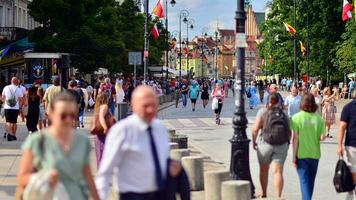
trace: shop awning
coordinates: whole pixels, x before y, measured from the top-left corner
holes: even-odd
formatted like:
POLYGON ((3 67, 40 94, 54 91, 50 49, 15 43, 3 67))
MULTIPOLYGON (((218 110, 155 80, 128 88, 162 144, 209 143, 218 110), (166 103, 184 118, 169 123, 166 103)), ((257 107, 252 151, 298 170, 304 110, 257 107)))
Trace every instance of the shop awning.
POLYGON ((12 57, 1 61, 0 64, 0 68, 7 68, 15 66, 21 66, 25 64, 25 60, 23 56, 18 56, 16 57, 12 57))

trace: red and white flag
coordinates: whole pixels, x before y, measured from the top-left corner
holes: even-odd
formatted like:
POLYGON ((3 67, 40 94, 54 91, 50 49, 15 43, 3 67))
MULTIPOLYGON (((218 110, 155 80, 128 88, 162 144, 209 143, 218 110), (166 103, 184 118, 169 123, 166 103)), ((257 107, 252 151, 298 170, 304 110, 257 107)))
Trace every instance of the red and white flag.
POLYGON ((351 4, 347 1, 349 0, 343 0, 342 18, 343 21, 346 21, 352 18, 352 14, 351 12, 353 8, 351 4))
POLYGON ((151 31, 151 34, 156 41, 159 37, 159 31, 157 25, 158 24, 155 24, 151 31))
POLYGON ((164 12, 163 7, 161 1, 162 0, 158 0, 158 1, 154 9, 153 8, 153 13, 156 17, 160 19, 164 17, 164 12))

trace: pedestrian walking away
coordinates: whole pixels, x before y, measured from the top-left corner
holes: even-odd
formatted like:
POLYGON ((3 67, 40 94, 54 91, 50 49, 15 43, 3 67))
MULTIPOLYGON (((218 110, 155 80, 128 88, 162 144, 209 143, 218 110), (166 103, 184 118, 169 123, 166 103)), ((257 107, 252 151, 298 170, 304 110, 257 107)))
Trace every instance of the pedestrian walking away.
POLYGON ((192 108, 193 113, 195 110, 197 100, 199 96, 200 89, 198 84, 195 80, 189 88, 189 96, 191 100, 192 108))
MULTIPOLYGON (((346 160, 352 174, 353 183, 356 185, 356 114, 355 116, 356 110, 356 100, 353 100, 353 101, 345 105, 342 111, 340 121, 338 135, 338 156, 341 157, 346 156, 346 160)), ((350 200, 354 199, 354 191, 352 191, 347 194, 346 199, 346 200, 350 200)))
MULTIPOLYGON (((45 117, 42 118, 43 122, 43 126, 46 127, 46 121, 45 123, 46 117, 50 111, 50 105, 54 97, 55 96, 60 93, 60 92, 64 90, 60 85, 59 79, 58 77, 54 77, 53 81, 53 85, 47 88, 43 96, 43 100, 45 112, 45 117)), ((43 92, 43 90, 42 88, 37 91, 42 92, 43 92)), ((48 119, 48 124, 50 124, 50 122, 48 119)), ((40 127, 41 128, 42 128, 41 124, 40 127)))
POLYGON ((251 84, 247 89, 247 96, 249 100, 249 105, 250 109, 252 109, 256 108, 259 104, 260 103, 259 99, 257 95, 257 91, 256 84, 255 82, 251 82, 251 84))
POLYGON ((286 97, 284 104, 286 106, 289 118, 290 118, 294 115, 299 112, 300 107, 301 97, 302 96, 298 95, 298 91, 296 87, 293 86, 291 89, 291 93, 290 95, 286 97))
POLYGON ((265 88, 264 84, 262 80, 259 80, 258 85, 258 89, 260 100, 260 102, 264 102, 264 96, 265 88))
POLYGON ((108 96, 104 93, 102 93, 97 96, 94 111, 91 130, 91 134, 95 135, 95 150, 97 163, 97 167, 99 167, 100 162, 102 158, 106 136, 108 132, 108 131, 115 122, 115 119, 113 119, 113 116, 109 110, 108 104, 109 100, 108 96))
MULTIPOLYGON (((135 90, 132 96, 132 105, 133 115, 132 115, 116 124, 111 128, 108 134, 102 159, 97 176, 96 183, 101 199, 107 199, 110 183, 112 179, 114 168, 118 168, 117 178, 113 179, 119 183, 113 184, 115 192, 119 192, 120 200, 171 200, 171 198, 166 198, 165 193, 165 189, 169 187, 168 177, 172 176, 177 178, 184 177, 184 171, 177 162, 168 163, 169 153, 168 135, 167 130, 161 121, 155 118, 158 105, 158 100, 153 90, 147 86, 138 86, 135 90)), ((185 192, 186 198, 183 196, 182 200, 190 200, 189 186, 185 192)), ((175 196, 175 191, 170 191, 171 195, 175 196)), ((189 185, 189 183, 184 182, 181 186, 189 185)))
POLYGON ((40 110, 40 104, 41 100, 37 93, 38 88, 34 87, 30 87, 28 91, 28 94, 24 102, 24 105, 26 105, 28 109, 27 113, 25 114, 26 120, 26 125, 29 132, 29 134, 31 134, 37 131, 37 125, 39 120, 40 110))
POLYGON ((318 167, 319 160, 321 156, 320 141, 325 140, 325 124, 321 116, 316 113, 317 109, 317 106, 315 102, 315 97, 311 94, 307 94, 302 97, 301 106, 300 105, 301 111, 294 115, 291 120, 291 127, 293 131, 293 165, 296 167, 299 178, 301 191, 302 195, 302 200, 311 200, 313 195, 314 185, 318 167))
POLYGON ((69 195, 69 199, 83 200, 87 200, 89 193, 94 200, 99 200, 99 199, 91 171, 89 158, 91 146, 86 133, 75 130, 71 123, 76 119, 78 112, 78 105, 74 96, 67 92, 63 92, 55 96, 51 102, 49 116, 51 120, 52 124, 46 129, 41 130, 41 132, 32 135, 27 138, 22 147, 23 151, 17 175, 17 180, 18 186, 24 188, 28 186, 34 194, 28 194, 31 195, 42 194, 53 195, 54 190, 60 186, 64 189, 56 198, 63 199, 63 196, 69 195), (37 188, 36 183, 42 178, 37 174, 44 174, 43 177, 46 177, 49 186, 37 188))
POLYGON ((269 96, 272 94, 277 94, 279 101, 278 99, 279 108, 283 110, 284 106, 284 101, 282 95, 278 92, 278 88, 276 84, 271 84, 268 89, 268 93, 269 93, 267 97, 266 98, 266 108, 269 104, 269 96))
POLYGON ((19 90, 18 83, 18 79, 15 77, 11 79, 11 84, 7 86, 3 89, 2 96, 2 100, 4 103, 4 107, 5 121, 6 119, 4 138, 8 137, 7 138, 8 141, 17 140, 16 134, 17 130, 17 121, 19 113, 20 112, 18 111, 22 109, 23 101, 23 92, 19 90))
POLYGON ((279 106, 279 100, 278 95, 275 93, 270 95, 269 100, 269 104, 267 108, 262 108, 258 111, 255 124, 252 131, 253 139, 253 147, 257 152, 258 159, 260 166, 260 180, 262 192, 259 196, 263 198, 267 197, 268 173, 271 164, 274 177, 274 190, 276 198, 281 198, 284 184, 283 175, 283 168, 287 155, 291 134, 288 117, 279 106))
POLYGON ((219 83, 216 83, 214 88, 211 94, 212 98, 212 109, 213 109, 215 114, 215 118, 216 124, 218 124, 219 125, 221 121, 220 118, 221 112, 223 105, 225 95, 223 90, 219 83))
POLYGON ((330 131, 331 125, 335 124, 336 121, 335 114, 337 111, 335 104, 336 98, 336 93, 331 94, 331 91, 329 87, 325 87, 323 91, 323 97, 321 105, 322 105, 322 117, 324 121, 325 121, 327 134, 326 137, 331 138, 330 131))
POLYGON ((352 95, 355 88, 355 82, 352 78, 348 85, 349 87, 349 99, 352 99, 353 98, 352 95))

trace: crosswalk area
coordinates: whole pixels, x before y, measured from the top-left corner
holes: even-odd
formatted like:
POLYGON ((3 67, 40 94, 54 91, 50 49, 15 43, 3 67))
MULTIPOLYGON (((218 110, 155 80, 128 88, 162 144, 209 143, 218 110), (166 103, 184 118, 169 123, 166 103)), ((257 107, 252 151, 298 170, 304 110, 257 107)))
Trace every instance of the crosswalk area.
MULTIPOLYGON (((221 123, 222 124, 218 125, 215 123, 215 119, 211 118, 191 118, 187 119, 164 119, 162 120, 165 125, 167 129, 184 130, 197 130, 202 129, 200 130, 209 129, 215 129, 228 127, 232 127, 232 118, 221 118, 221 123)), ((249 124, 253 124, 254 120, 254 118, 248 118, 249 124)))

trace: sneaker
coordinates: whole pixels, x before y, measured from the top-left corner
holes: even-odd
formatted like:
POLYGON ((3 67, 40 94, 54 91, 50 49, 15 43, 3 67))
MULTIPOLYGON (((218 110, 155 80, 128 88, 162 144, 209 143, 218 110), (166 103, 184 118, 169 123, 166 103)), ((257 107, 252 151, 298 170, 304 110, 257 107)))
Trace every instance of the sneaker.
POLYGON ((17 137, 16 136, 12 136, 12 139, 16 141, 17 139, 17 137))
POLYGON ((195 110, 193 107, 192 111, 194 112, 195 110))
POLYGON ((7 136, 7 133, 5 132, 3 136, 3 138, 5 138, 6 140, 7 136))
POLYGON ((345 200, 353 200, 354 198, 353 194, 347 194, 345 200))

